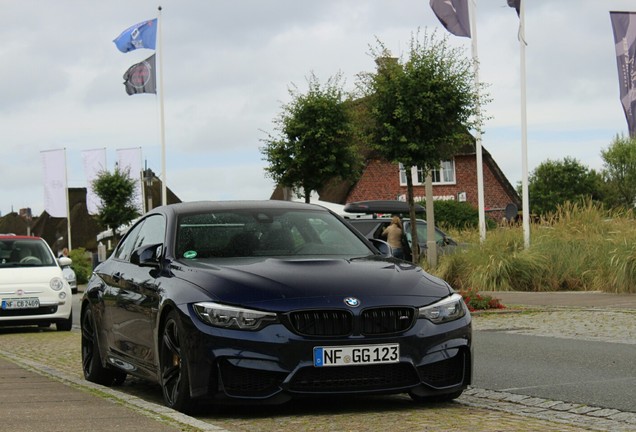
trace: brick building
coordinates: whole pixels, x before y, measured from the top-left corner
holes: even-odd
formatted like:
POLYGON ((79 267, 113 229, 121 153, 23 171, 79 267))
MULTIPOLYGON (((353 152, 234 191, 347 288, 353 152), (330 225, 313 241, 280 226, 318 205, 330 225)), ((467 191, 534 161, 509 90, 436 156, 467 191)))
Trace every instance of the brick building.
MULTIPOLYGON (((371 152, 367 155, 364 169, 358 180, 352 183, 342 182, 333 182, 318 191, 321 200, 340 204, 358 201, 371 200, 406 200, 406 177, 401 166, 380 159, 371 152)), ((465 146, 451 161, 443 161, 441 168, 433 173, 433 199, 466 201, 476 208, 478 204, 476 154, 475 144, 465 146)), ((521 209, 521 200, 518 194, 498 166, 488 151, 482 147, 482 154, 484 189, 484 203, 486 216, 496 221, 503 220, 507 206, 512 203, 517 209, 521 209)), ((414 184, 415 201, 425 201, 425 189, 423 173, 416 168, 412 168, 412 176, 414 184)), ((277 187, 270 198, 274 199, 287 199, 282 188, 277 187)))

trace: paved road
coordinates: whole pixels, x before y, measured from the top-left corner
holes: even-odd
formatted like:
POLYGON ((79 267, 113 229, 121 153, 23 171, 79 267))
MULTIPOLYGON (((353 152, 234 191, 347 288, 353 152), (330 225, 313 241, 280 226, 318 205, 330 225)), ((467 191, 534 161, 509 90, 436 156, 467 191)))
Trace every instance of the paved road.
POLYGON ((83 293, 79 291, 79 293, 73 295, 73 308, 72 306, 73 314, 73 325, 78 328, 80 327, 80 304, 83 293))
POLYGON ((475 364, 474 387, 484 388, 549 399, 635 412, 634 390, 636 386, 636 369, 633 364, 636 353, 636 345, 514 334, 498 331, 475 331, 474 336, 475 364))
MULTIPOLYGON (((171 427, 190 432, 201 430, 225 431, 280 431, 285 430, 330 431, 351 430, 362 431, 381 430, 404 431, 435 429, 439 430, 512 431, 580 431, 585 430, 636 431, 636 414, 628 412, 522 395, 504 391, 484 390, 476 387, 468 390, 454 403, 422 407, 415 405, 406 397, 386 397, 355 402, 327 400, 319 404, 294 404, 283 407, 260 408, 247 410, 234 408, 195 418, 182 415, 153 402, 136 396, 142 385, 132 380, 123 387, 110 389, 92 385, 83 380, 79 363, 79 332, 76 327, 72 332, 56 332, 51 329, 41 331, 10 333, 0 332, 0 363, 5 358, 21 367, 34 371, 56 381, 60 380, 73 385, 72 391, 106 396, 99 404, 122 404, 143 415, 164 423, 169 422, 171 427)), ((577 310, 555 313, 539 311, 539 319, 529 314, 503 314, 493 317, 475 316, 476 331, 509 329, 516 326, 515 332, 543 333, 553 337, 554 326, 549 324, 555 318, 560 325, 559 330, 573 338, 607 338, 618 341, 625 335, 615 331, 616 326, 600 329, 592 334, 581 334, 582 324, 577 310), (573 318, 565 327, 561 325, 568 316, 573 318), (523 322, 530 317, 531 322, 523 322)), ((53 398, 36 401, 28 415, 21 415, 23 431, 42 430, 41 417, 50 409, 60 408, 59 401, 53 398)), ((53 431, 81 430, 100 408, 96 406, 91 410, 79 410, 59 423, 50 422, 47 426, 53 431)), ((22 385, 9 385, 0 393, 20 404, 28 404, 28 397, 24 397, 24 387, 34 375, 25 374, 21 381, 22 385)), ((138 430, 133 419, 128 427, 104 418, 102 422, 93 422, 90 430, 138 430)), ((571 301, 584 302, 589 298, 570 296, 571 301)), ((526 304, 517 297, 515 301, 505 300, 506 304, 526 304)), ((623 307, 636 309, 636 296, 632 296, 632 304, 623 307)), ((622 322, 621 326, 633 325, 634 319, 622 322)), ((537 298, 522 292, 530 301, 537 298)), ((153 389, 144 389, 154 394, 153 389)))

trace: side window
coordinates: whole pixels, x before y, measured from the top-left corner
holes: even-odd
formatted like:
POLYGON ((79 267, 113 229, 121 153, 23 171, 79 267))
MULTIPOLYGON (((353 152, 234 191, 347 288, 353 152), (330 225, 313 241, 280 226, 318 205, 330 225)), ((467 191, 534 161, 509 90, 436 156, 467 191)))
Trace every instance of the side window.
POLYGON ((428 225, 424 224, 417 223, 417 228, 418 242, 422 243, 423 242, 427 242, 428 240, 428 233, 427 226, 428 225))
MULTIPOLYGON (((428 232, 427 225, 423 223, 419 223, 417 224, 418 236, 418 241, 420 242, 424 242, 428 241, 428 232)), ((443 239, 443 236, 439 231, 435 230, 435 240, 437 243, 441 243, 443 239)))
POLYGON ((142 226, 144 225, 145 221, 142 222, 133 227, 126 235, 119 244, 114 254, 115 258, 122 260, 129 260, 131 254, 134 248, 137 237, 142 226))
POLYGON ((141 246, 155 244, 164 243, 165 229, 165 221, 162 215, 154 215, 147 218, 140 230, 134 243, 133 251, 141 246))

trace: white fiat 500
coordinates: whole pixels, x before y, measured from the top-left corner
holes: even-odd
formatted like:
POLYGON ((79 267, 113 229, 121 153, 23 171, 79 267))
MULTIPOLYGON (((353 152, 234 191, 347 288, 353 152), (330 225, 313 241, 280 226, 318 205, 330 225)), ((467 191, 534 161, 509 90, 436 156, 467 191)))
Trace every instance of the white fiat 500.
POLYGON ((41 238, 37 237, 0 234, 0 326, 12 326, 35 325, 47 327, 54 323, 58 331, 70 331, 72 326, 72 296, 71 289, 62 272, 62 266, 71 263, 69 258, 56 259, 48 244, 41 238))

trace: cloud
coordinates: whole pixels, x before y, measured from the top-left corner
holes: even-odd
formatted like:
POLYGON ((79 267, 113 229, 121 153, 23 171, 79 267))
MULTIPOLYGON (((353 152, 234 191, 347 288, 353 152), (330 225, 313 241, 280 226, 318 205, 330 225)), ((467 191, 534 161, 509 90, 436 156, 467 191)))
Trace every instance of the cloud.
MULTIPOLYGON (((341 72, 348 90, 354 89, 357 74, 376 69, 368 48, 379 38, 397 57, 408 51, 411 36, 419 29, 445 33, 425 0, 326 0, 320 1, 276 0, 219 0, 212 2, 192 0, 164 0, 161 12, 165 127, 168 184, 177 195, 187 200, 269 198, 274 186, 264 175, 265 163, 259 150, 266 132, 273 132, 273 120, 279 115, 282 103, 288 102, 290 85, 306 90, 306 77, 313 72, 322 82, 341 72)), ((0 21, 0 63, 0 168, 5 178, 0 195, 0 212, 30 206, 36 215, 44 209, 39 151, 66 147, 69 184, 73 187, 86 187, 81 165, 81 150, 107 147, 112 165, 116 148, 141 146, 145 161, 158 174, 161 170, 161 133, 158 96, 125 94, 122 76, 128 67, 150 56, 149 49, 121 54, 111 41, 129 25, 157 16, 157 5, 119 0, 104 2, 22 0, 4 3, 0 21)), ((528 159, 530 170, 546 158, 578 157, 595 168, 601 166, 600 152, 617 133, 626 132, 626 122, 618 98, 618 85, 609 10, 627 10, 633 6, 629 0, 539 0, 526 3, 528 159)), ((480 80, 488 85, 493 102, 485 108, 489 116, 482 142, 514 185, 521 178, 520 67, 517 15, 503 0, 478 1, 477 15, 480 80)), ((448 42, 471 53, 471 39, 450 37, 448 42)))

